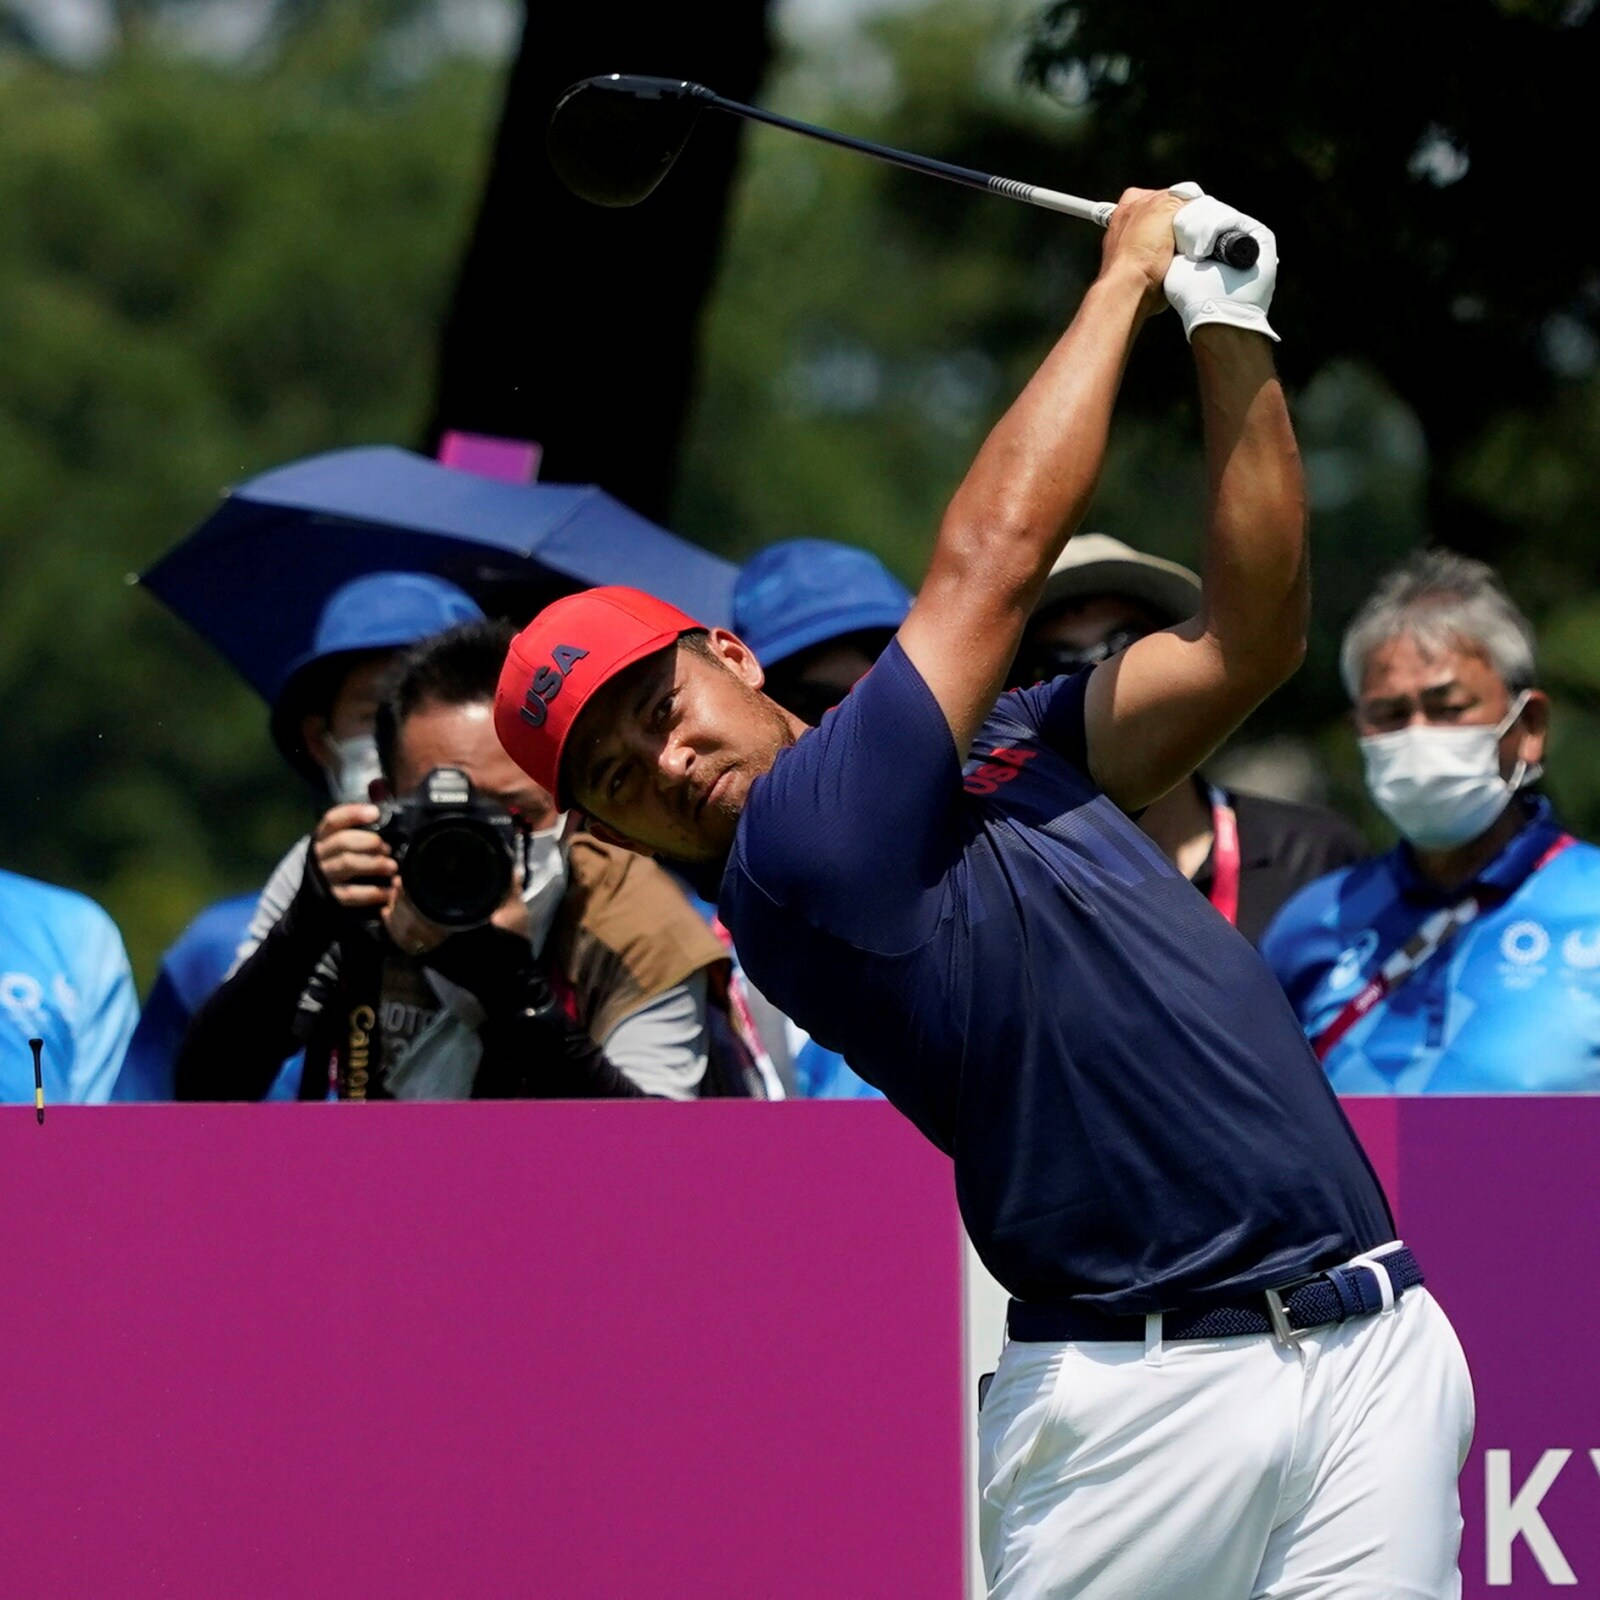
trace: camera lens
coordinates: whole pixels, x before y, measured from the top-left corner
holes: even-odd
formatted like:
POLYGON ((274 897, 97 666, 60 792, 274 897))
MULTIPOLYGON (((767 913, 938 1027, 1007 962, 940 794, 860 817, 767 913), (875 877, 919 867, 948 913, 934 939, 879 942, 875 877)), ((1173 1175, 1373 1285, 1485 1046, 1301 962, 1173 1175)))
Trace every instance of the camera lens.
POLYGON ((423 917, 443 927, 466 928, 484 924, 509 893, 512 880, 511 854, 496 833, 474 819, 454 818, 440 820, 421 830, 406 853, 401 869, 405 893, 423 917))

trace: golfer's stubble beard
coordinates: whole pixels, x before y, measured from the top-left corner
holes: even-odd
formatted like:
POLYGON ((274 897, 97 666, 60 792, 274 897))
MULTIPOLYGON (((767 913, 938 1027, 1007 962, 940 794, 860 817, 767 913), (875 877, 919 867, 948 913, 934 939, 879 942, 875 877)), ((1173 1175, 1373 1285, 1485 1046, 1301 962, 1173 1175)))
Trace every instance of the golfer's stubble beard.
POLYGON ((725 852, 731 845, 732 838, 754 782, 771 770, 779 755, 795 744, 797 736, 789 717, 778 704, 760 690, 745 688, 753 715, 750 738, 740 741, 745 748, 727 763, 738 770, 739 780, 728 798, 719 797, 706 808, 716 810, 717 817, 713 825, 718 848, 725 852))

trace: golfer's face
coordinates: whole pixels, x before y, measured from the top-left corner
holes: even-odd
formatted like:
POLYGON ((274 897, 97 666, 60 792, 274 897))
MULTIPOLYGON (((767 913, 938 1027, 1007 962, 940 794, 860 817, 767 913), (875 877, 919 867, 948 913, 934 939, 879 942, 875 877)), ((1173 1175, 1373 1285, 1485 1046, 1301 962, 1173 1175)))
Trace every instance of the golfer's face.
POLYGON ((763 678, 755 659, 735 636, 719 631, 710 636, 710 657, 679 643, 620 675, 583 710, 566 757, 571 787, 579 808, 641 847, 681 861, 711 861, 726 855, 751 785, 795 737, 788 716, 758 691, 763 678))

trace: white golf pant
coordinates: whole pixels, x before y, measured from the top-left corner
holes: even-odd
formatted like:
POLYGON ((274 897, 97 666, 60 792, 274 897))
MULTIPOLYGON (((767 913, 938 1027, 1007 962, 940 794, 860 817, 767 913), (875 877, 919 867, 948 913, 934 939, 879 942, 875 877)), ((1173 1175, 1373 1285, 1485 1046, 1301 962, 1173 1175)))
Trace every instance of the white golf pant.
POLYGON ((1457 1560, 1461 1529, 1457 1481, 1473 1432, 1473 1397, 1466 1362, 1449 1321, 1425 1290, 1417 1287, 1387 1311, 1303 1334, 1288 1347, 1265 1335, 1160 1343, 1007 1343, 980 1416, 980 1541, 991 1600, 1440 1600, 1460 1594, 1457 1560))

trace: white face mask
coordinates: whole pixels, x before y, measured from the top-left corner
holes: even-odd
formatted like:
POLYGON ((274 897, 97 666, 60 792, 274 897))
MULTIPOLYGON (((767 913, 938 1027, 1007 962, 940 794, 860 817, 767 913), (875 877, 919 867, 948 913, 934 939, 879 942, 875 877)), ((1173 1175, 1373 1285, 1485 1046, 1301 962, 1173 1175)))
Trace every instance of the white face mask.
POLYGON ((382 771, 374 736, 369 732, 340 739, 328 738, 327 743, 332 762, 325 769, 330 794, 336 804, 368 802, 370 782, 381 777, 382 771))
POLYGON ((1509 781, 1500 775, 1499 742, 1520 715, 1530 696, 1523 690, 1499 726, 1413 727, 1360 739, 1367 787, 1375 804, 1414 846, 1431 850, 1452 848, 1480 836, 1499 818, 1515 792, 1538 776, 1540 769, 1519 761, 1509 781))
POLYGON ((566 891, 568 882, 568 865, 560 840, 566 818, 563 814, 553 826, 526 835, 523 853, 523 875, 522 898, 528 910, 530 944, 536 953, 542 949, 566 891))

